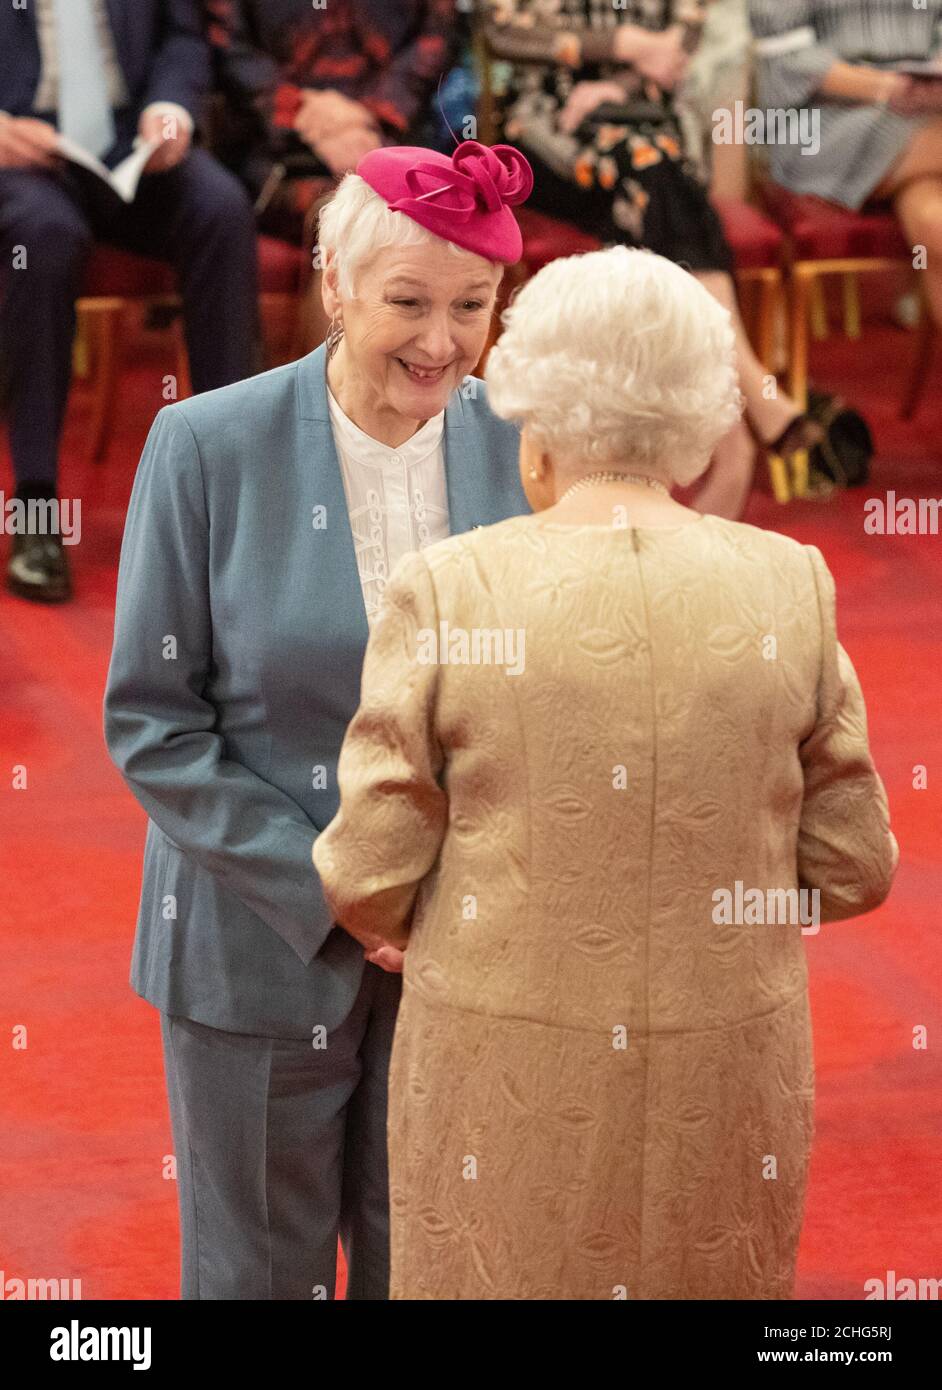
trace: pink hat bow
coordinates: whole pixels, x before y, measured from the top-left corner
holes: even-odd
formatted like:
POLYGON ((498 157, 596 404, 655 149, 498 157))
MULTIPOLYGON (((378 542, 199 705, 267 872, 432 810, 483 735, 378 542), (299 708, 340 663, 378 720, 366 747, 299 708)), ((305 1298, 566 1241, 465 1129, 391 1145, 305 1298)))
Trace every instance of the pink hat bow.
POLYGON ((356 172, 388 202, 391 211, 401 212, 435 234, 491 260, 512 263, 520 259, 523 241, 511 208, 525 201, 533 187, 533 171, 522 152, 504 143, 492 147, 470 140, 460 143, 451 156, 418 147, 387 147, 369 152, 358 164, 356 172))

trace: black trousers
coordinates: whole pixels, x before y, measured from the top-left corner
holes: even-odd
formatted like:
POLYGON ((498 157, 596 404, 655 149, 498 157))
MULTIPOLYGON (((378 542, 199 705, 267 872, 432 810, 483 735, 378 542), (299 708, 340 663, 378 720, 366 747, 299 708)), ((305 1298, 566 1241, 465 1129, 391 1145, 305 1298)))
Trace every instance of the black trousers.
MULTIPOLYGON (((96 239, 172 263, 179 280, 193 387, 198 393, 250 376, 257 366, 257 267, 254 216, 249 200, 238 180, 202 149, 192 149, 182 163, 167 173, 143 176, 134 202, 126 206, 95 176, 68 164, 60 171, 0 169, 0 373, 16 481, 55 484, 60 433, 70 383, 76 300, 89 251, 96 239)), ((166 402, 158 396, 155 409, 166 402)))

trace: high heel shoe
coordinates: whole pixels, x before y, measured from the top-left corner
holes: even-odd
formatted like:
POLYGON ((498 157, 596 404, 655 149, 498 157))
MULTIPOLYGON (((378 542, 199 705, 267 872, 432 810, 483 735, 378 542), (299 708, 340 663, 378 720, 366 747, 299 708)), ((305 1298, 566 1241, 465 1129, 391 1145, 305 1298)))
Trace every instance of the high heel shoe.
POLYGON ((765 455, 774 496, 779 503, 785 503, 792 498, 825 495, 834 488, 823 486, 818 482, 812 487, 809 480, 809 454, 824 438, 823 429, 806 410, 795 416, 777 438, 770 442, 759 441, 765 455))

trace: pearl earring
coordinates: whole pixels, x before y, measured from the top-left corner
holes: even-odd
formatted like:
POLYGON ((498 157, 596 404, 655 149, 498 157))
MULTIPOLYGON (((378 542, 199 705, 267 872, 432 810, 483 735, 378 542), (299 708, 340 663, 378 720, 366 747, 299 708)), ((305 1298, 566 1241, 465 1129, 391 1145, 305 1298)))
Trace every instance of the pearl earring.
POLYGON ((537 477, 537 473, 535 469, 531 468, 529 471, 529 475, 531 479, 536 480, 537 477))

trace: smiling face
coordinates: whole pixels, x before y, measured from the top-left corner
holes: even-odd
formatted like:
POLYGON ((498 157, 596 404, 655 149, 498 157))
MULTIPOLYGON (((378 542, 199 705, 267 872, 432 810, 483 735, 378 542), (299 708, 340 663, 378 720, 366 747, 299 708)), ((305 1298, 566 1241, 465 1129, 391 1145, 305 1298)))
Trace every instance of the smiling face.
POLYGON ((324 306, 331 318, 339 312, 343 326, 342 355, 338 352, 338 377, 349 400, 357 402, 361 416, 392 413, 407 421, 425 420, 441 412, 454 388, 473 370, 484 348, 502 267, 471 253, 459 255, 437 237, 427 245, 386 249, 360 269, 355 281, 356 297, 340 297, 335 265, 328 261, 323 280, 324 306))

